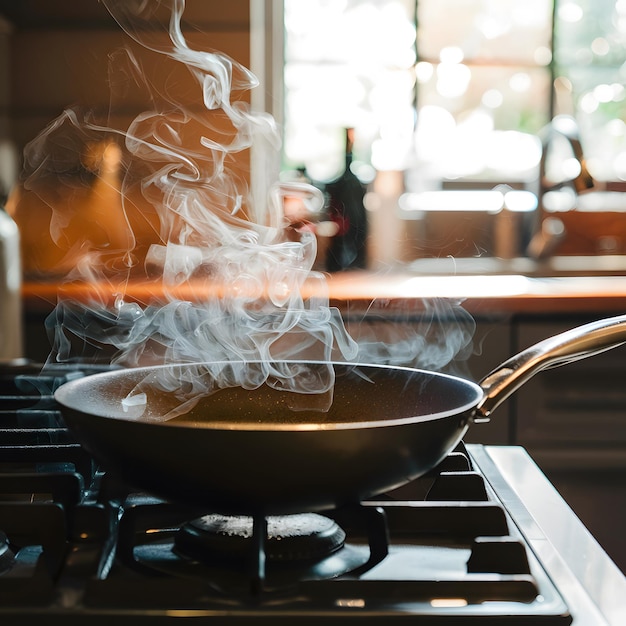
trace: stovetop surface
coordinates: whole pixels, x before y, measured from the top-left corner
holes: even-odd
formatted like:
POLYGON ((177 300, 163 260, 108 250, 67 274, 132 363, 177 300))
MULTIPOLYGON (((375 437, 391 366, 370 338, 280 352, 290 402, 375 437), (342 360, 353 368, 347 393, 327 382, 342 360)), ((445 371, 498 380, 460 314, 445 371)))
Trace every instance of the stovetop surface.
MULTIPOLYGON (((524 514, 522 502, 507 494, 514 506, 504 504, 483 470, 485 448, 460 445, 438 468, 398 490, 351 507, 321 513, 323 535, 330 525, 338 540, 318 554, 318 537, 310 544, 296 543, 295 549, 280 535, 266 542, 264 578, 258 580, 247 518, 235 522, 245 524, 242 535, 227 528, 216 534, 203 532, 213 521, 213 511, 181 507, 137 491, 99 468, 68 431, 51 394, 58 385, 74 377, 91 373, 93 369, 59 366, 40 376, 35 366, 0 373, 0 617, 4 624, 21 623, 27 617, 40 624, 93 623, 157 623, 190 617, 202 623, 283 623, 287 621, 341 623, 357 618, 381 624, 393 619, 412 623, 447 624, 482 623, 487 617, 501 624, 570 624, 575 616, 515 519, 524 514)), ((294 519, 270 519, 269 524, 295 525, 294 519)), ((305 524, 320 521, 306 514, 305 524)))

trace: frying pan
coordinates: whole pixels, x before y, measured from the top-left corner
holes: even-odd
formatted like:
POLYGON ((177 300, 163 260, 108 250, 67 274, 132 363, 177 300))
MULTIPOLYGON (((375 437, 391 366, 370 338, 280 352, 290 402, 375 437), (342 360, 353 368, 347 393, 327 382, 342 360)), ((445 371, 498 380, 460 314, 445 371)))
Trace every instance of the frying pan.
POLYGON ((544 340, 509 359, 478 383, 441 373, 402 367, 349 363, 307 363, 308 368, 333 367, 336 375, 332 405, 326 413, 313 410, 292 411, 289 407, 292 394, 263 385, 259 389, 227 388, 200 399, 190 411, 171 420, 159 420, 172 401, 168 394, 149 388, 166 366, 171 374, 184 376, 190 366, 185 364, 114 370, 65 383, 54 393, 68 426, 102 466, 137 487, 173 501, 200 506, 222 514, 273 515, 320 510, 356 503, 407 483, 435 466, 457 445, 471 424, 488 421, 493 410, 536 372, 595 354, 626 342, 626 315, 593 322, 544 340), (144 411, 139 418, 124 410, 122 401, 140 381, 148 389, 144 411))

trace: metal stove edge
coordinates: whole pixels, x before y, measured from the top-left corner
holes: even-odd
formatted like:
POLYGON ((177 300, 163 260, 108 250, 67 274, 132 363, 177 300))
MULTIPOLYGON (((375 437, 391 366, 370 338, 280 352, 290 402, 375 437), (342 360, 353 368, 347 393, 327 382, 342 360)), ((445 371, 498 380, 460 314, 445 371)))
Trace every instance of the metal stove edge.
POLYGON ((558 588, 574 617, 572 626, 623 626, 626 622, 626 578, 582 523, 524 448, 519 446, 486 446, 478 444, 467 444, 468 451, 482 471, 520 531, 527 540, 549 576, 558 588))

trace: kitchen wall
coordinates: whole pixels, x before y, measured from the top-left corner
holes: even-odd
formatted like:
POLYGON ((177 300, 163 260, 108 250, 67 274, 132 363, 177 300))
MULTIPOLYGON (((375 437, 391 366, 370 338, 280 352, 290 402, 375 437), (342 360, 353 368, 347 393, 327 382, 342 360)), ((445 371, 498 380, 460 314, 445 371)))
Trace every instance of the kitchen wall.
MULTIPOLYGON (((8 25, 0 67, 4 66, 4 104, 0 98, 0 141, 10 142, 15 158, 14 181, 25 146, 68 109, 76 109, 79 121, 90 114, 95 124, 124 133, 139 114, 169 102, 167 92, 177 101, 176 106, 192 117, 180 137, 182 147, 193 149, 206 130, 193 122, 197 114, 206 113, 201 87, 187 68, 141 46, 122 30, 99 0, 26 0, 16 3, 0 0, 0 15, 8 25), (134 67, 141 68, 142 79, 138 81, 134 67), (128 48, 132 59, 119 53, 128 48)), ((99 240, 103 228, 111 246, 122 242, 115 234, 124 219, 129 221, 136 237, 135 251, 140 258, 158 238, 159 227, 154 204, 146 199, 127 168, 124 153, 109 143, 114 133, 97 133, 105 140, 95 145, 92 134, 74 132, 67 116, 62 123, 62 139, 52 135, 36 149, 46 157, 44 170, 54 172, 54 177, 39 176, 36 187, 16 185, 5 206, 20 228, 23 272, 26 278, 39 280, 66 274, 76 262, 75 256, 66 257, 50 236, 51 206, 69 206, 67 214, 79 220, 63 234, 71 247, 81 239, 99 240), (115 190, 125 179, 125 217, 115 190), (92 171, 99 171, 99 187, 89 178, 92 171), (101 211, 106 207, 102 218, 97 218, 92 210, 101 211), (69 184, 63 185, 59 180, 65 177, 69 184)), ((250 13, 248 0, 236 0, 226 3, 186 0, 181 27, 190 48, 197 51, 219 51, 246 67, 250 66, 250 13)), ((139 36, 157 49, 169 47, 169 13, 154 2, 148 34, 139 36)), ((250 151, 241 150, 230 155, 227 164, 236 179, 249 177, 250 151)), ((209 121, 216 128, 213 138, 219 141, 233 133, 228 117, 217 112, 209 121)), ((236 93, 237 98, 250 98, 250 92, 236 93)), ((238 72, 233 68, 234 83, 238 72)))
MULTIPOLYGON (((0 0, 0 140, 9 138, 19 151, 68 106, 80 104, 98 111, 108 111, 110 90, 107 80, 107 70, 110 53, 130 41, 98 0, 0 0)), ((195 48, 220 50, 249 68, 250 62, 250 24, 248 0, 230 0, 226 2, 207 2, 203 0, 187 0, 185 12, 185 35, 195 48)), ((118 120, 130 119, 145 108, 145 102, 132 102, 111 112, 118 120)), ((142 50, 137 50, 138 57, 143 58, 142 50)))

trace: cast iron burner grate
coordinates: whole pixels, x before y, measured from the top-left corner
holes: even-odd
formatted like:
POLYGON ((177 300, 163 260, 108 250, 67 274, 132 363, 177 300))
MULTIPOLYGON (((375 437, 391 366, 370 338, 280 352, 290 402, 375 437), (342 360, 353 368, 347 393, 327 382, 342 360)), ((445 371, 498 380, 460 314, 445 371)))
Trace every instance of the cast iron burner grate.
MULTIPOLYGON (((47 366, 42 374, 41 365, 26 363, 25 364, 0 366, 0 472, 5 473, 76 473, 78 479, 88 487, 93 479, 95 467, 91 457, 67 430, 53 395, 59 386, 71 380, 102 369, 93 366, 59 365, 47 366)), ((4 490, 0 486, 0 495, 4 490)))
POLYGON ((210 584, 220 597, 254 595, 293 592, 299 581, 333 579, 341 575, 357 576, 383 560, 388 555, 389 541, 385 512, 379 507, 356 506, 329 511, 324 514, 300 514, 281 517, 232 518, 211 514, 182 520, 180 506, 173 506, 158 500, 150 502, 143 498, 130 497, 120 520, 117 559, 129 570, 152 576, 166 575, 183 579, 193 578, 210 584), (229 528, 244 526, 246 530, 233 536, 216 536, 213 531, 206 532, 206 519, 216 519, 229 528), (364 536, 364 545, 358 548, 345 544, 345 528, 350 524, 364 536), (294 531, 293 522, 304 528, 304 532, 294 531), (279 545, 289 533, 286 549, 279 545), (278 526, 282 539, 273 535, 278 526), (227 552, 227 545, 232 545, 232 554, 227 552))

